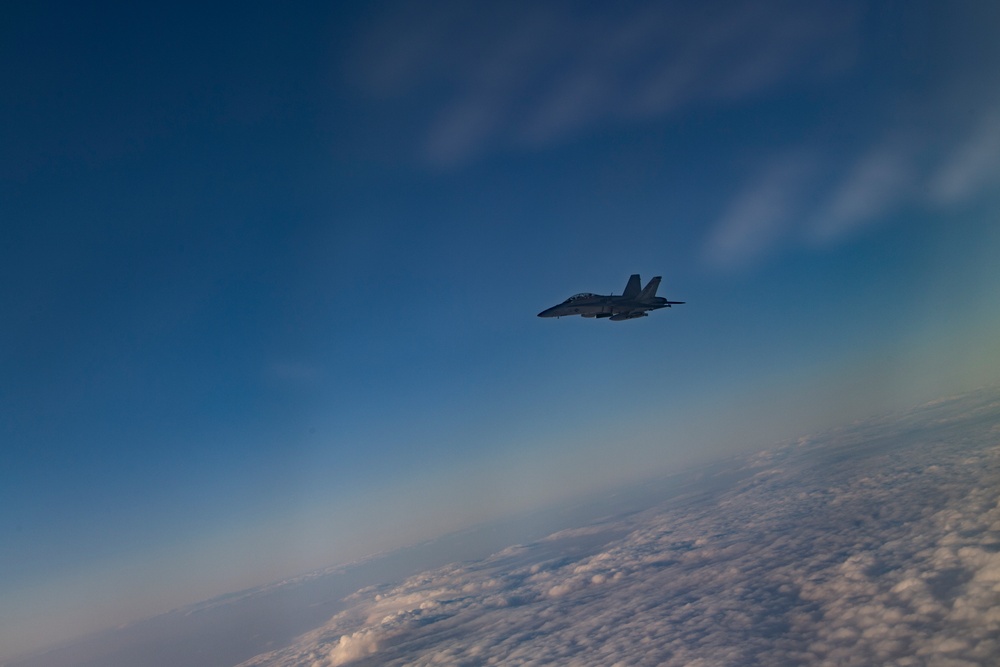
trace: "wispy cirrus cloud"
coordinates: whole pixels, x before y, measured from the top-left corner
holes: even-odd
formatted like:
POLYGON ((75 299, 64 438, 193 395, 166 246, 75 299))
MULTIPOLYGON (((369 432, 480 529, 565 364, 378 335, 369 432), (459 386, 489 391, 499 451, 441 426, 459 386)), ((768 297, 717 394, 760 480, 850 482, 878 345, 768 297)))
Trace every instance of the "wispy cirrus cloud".
POLYGON ((311 384, 321 379, 323 375, 322 369, 315 365, 294 361, 276 361, 267 366, 266 374, 270 379, 289 384, 311 384))
MULTIPOLYGON (((538 149, 603 128, 663 118, 683 110, 728 108, 762 99, 797 82, 833 82, 832 73, 878 72, 857 76, 847 94, 859 98, 848 116, 828 121, 842 130, 856 124, 860 131, 836 133, 852 139, 835 147, 824 145, 822 126, 758 158, 706 226, 702 258, 714 270, 745 269, 772 256, 781 248, 823 247, 846 242, 906 210, 962 205, 995 184, 1000 167, 1000 111, 995 100, 997 51, 981 30, 968 38, 978 45, 968 53, 949 46, 957 55, 944 59, 934 75, 903 77, 914 64, 899 60, 855 3, 732 0, 711 6, 692 1, 578 7, 554 2, 419 5, 399 0, 361 32, 348 67, 356 86, 381 103, 405 108, 413 127, 414 149, 425 164, 443 167, 465 164, 491 152, 538 149), (968 123, 971 129, 965 134, 954 130, 968 123), (871 126, 883 117, 885 127, 871 126)), ((984 24, 981 12, 958 5, 945 16, 953 27, 984 24)), ((796 120, 792 110, 782 108, 765 122, 796 120)), ((908 23, 908 40, 927 38, 908 23)))
POLYGON ((954 147, 930 177, 929 193, 933 202, 944 205, 960 202, 986 188, 1000 183, 1000 108, 995 108, 988 111, 979 121, 963 142, 954 147))
POLYGON ((1000 109, 987 106, 967 133, 946 132, 957 123, 953 117, 937 117, 899 129, 894 128, 881 138, 844 155, 806 144, 753 164, 744 184, 736 190, 717 218, 710 222, 702 253, 705 265, 718 270, 740 270, 755 265, 782 248, 824 247, 844 243, 904 212, 945 211, 960 207, 996 189, 1000 182, 1000 109), (808 160, 792 159, 790 155, 809 156, 808 160))
POLYGON ((807 220, 808 227, 807 234, 814 242, 823 243, 839 240, 876 221, 882 215, 900 203, 914 185, 916 176, 913 172, 913 161, 909 154, 913 147, 902 144, 896 145, 877 146, 858 156, 848 168, 846 174, 807 220))
POLYGON ((804 191, 815 174, 817 165, 815 156, 802 152, 779 156, 763 167, 735 197, 715 225, 707 241, 705 252, 707 261, 714 266, 737 267, 759 260, 779 244, 793 222, 794 216, 802 210, 804 191))
POLYGON ((605 122, 620 122, 662 115, 693 104, 708 102, 734 103, 790 81, 821 77, 851 61, 858 13, 840 3, 823 2, 804 4, 781 0, 735 1, 722 4, 641 2, 624 5, 598 5, 584 8, 556 3, 477 4, 474 10, 460 4, 413 7, 399 2, 361 38, 352 61, 351 76, 369 94, 394 103, 409 103, 423 109, 429 119, 423 134, 423 157, 432 164, 456 164, 473 158, 488 150, 544 145, 605 122))

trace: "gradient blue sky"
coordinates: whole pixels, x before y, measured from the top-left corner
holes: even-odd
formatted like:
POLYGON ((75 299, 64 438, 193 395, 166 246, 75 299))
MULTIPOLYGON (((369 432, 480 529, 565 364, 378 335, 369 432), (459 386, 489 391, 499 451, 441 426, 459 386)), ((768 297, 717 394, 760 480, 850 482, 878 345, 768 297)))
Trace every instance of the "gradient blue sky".
POLYGON ((0 644, 14 652, 215 595, 426 538, 478 521, 543 505, 855 418, 1000 380, 1000 43, 1000 8, 985 2, 760 2, 454 3, 164 5, 124 3, 6 3, 0 17, 0 143, 0 644), (688 304, 639 321, 537 320, 535 313, 578 291, 619 292, 631 272, 664 276, 660 294, 688 304))

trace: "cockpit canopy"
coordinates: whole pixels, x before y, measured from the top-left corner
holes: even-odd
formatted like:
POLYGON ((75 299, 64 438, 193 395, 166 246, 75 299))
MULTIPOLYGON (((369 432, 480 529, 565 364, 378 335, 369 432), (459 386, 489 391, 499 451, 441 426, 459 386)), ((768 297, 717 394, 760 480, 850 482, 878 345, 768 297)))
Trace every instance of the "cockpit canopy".
POLYGON ((580 300, 596 298, 598 295, 591 293, 579 293, 568 298, 564 303, 568 303, 580 300))

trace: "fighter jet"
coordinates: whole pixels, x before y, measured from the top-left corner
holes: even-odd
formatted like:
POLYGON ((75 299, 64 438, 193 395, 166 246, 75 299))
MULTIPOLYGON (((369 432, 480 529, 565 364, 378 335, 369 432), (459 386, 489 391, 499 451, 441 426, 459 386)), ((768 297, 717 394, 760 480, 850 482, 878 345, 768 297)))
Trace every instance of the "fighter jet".
POLYGON ((607 318, 613 321, 621 321, 648 316, 648 311, 686 303, 678 301, 671 301, 655 295, 661 280, 660 276, 652 278, 645 288, 640 289, 641 285, 640 274, 633 274, 629 279, 623 294, 619 296, 613 295, 599 295, 591 293, 582 293, 572 296, 561 303, 539 313, 537 317, 556 317, 578 315, 587 318, 607 318))

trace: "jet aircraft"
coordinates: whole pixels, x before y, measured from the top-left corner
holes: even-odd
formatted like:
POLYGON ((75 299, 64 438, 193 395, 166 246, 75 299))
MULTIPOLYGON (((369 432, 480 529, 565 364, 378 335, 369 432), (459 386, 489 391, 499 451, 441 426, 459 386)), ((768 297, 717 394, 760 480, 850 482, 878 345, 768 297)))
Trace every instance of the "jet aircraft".
POLYGON ((607 318, 613 321, 621 321, 648 316, 648 311, 686 303, 679 301, 671 301, 655 295, 661 280, 661 276, 653 277, 645 287, 641 289, 640 274, 633 274, 629 279, 623 294, 619 296, 613 295, 599 295, 591 293, 582 293, 572 296, 561 303, 539 313, 537 317, 556 317, 578 315, 587 318, 607 318))

